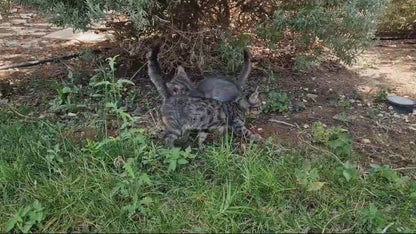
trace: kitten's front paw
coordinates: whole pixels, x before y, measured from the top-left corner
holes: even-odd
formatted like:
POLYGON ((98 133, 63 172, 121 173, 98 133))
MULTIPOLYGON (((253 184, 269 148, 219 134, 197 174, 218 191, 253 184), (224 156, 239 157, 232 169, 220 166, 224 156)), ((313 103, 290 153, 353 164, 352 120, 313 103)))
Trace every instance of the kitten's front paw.
POLYGON ((255 141, 263 141, 264 140, 262 136, 256 133, 254 135, 253 133, 250 137, 250 140, 255 141))

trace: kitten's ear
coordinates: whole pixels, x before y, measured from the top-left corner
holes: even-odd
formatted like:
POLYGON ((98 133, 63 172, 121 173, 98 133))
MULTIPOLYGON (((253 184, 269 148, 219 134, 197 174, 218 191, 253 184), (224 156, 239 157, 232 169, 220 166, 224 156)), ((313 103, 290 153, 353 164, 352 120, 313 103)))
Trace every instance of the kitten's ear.
POLYGON ((184 68, 182 66, 178 66, 177 69, 177 77, 179 77, 186 80, 187 82, 192 83, 188 76, 187 77, 187 73, 186 73, 184 68))
POLYGON ((185 74, 186 76, 186 73, 183 67, 182 66, 178 66, 177 69, 177 74, 185 74))
POLYGON ((258 95, 259 97, 259 91, 258 93, 259 86, 257 86, 257 87, 253 93, 249 96, 249 103, 251 104, 255 104, 259 102, 260 101, 258 95))

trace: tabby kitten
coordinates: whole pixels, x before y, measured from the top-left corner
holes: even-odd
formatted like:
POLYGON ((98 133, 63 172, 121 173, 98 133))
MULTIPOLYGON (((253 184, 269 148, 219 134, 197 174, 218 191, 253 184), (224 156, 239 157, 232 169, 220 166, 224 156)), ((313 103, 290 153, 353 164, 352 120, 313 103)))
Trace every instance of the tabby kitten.
MULTIPOLYGON (((236 134, 251 140, 262 140, 261 136, 252 132, 244 126, 245 118, 245 113, 249 110, 250 106, 254 106, 259 105, 260 101, 258 97, 258 90, 251 94, 248 100, 244 97, 239 97, 235 100, 231 102, 221 102, 217 100, 199 97, 193 97, 181 94, 173 95, 164 83, 156 83, 161 80, 159 76, 160 68, 152 57, 152 52, 148 57, 148 70, 149 76, 163 98, 162 111, 162 119, 165 126, 165 143, 170 148, 174 147, 175 141, 186 141, 190 131, 195 130, 199 131, 199 147, 203 149, 203 143, 207 135, 207 132, 215 130, 224 131, 227 127, 236 134)), ((180 79, 187 77, 183 67, 179 66, 175 78, 180 79)))
MULTIPOLYGON (((240 97, 236 100, 232 102, 223 102, 213 99, 195 97, 191 97, 186 95, 172 95, 166 99, 162 106, 162 117, 165 127, 165 142, 168 147, 173 147, 176 140, 185 141, 192 130, 197 130, 199 138, 198 143, 201 150, 203 147, 203 143, 207 135, 207 132, 211 132, 217 130, 221 132, 228 128, 237 135, 252 140, 261 140, 261 136, 252 132, 244 126, 246 113, 249 109, 251 105, 256 105, 261 102, 258 98, 258 92, 256 91, 250 95, 248 101, 245 97, 240 97)), ((182 76, 186 74, 182 67, 178 67, 178 76, 182 76)))

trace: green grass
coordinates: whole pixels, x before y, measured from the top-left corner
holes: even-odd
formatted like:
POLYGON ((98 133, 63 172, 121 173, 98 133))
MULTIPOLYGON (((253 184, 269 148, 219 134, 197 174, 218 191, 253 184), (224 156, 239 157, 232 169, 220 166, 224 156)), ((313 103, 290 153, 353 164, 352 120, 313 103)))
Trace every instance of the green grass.
MULTIPOLYGON (((82 139, 81 144, 72 143, 66 136, 67 128, 57 122, 39 121, 25 121, 5 111, 0 111, 0 183, 2 204, 0 208, 0 231, 6 232, 9 220, 19 220, 21 226, 28 225, 31 231, 52 232, 83 231, 110 232, 304 232, 309 230, 331 232, 379 232, 387 227, 389 232, 408 232, 416 230, 416 181, 402 176, 395 171, 386 167, 375 168, 368 174, 363 173, 353 164, 341 165, 335 158, 323 153, 314 157, 309 149, 301 146, 282 154, 271 146, 250 145, 242 154, 232 143, 219 146, 208 146, 205 152, 166 151, 159 143, 151 140, 141 131, 129 131, 116 138, 101 138, 88 142, 82 139), (115 166, 114 159, 120 156, 125 162, 124 167, 115 166), (176 170, 168 170, 171 160, 177 160, 176 170), (27 213, 22 212, 27 206, 27 213)), ((20 230, 16 223, 14 231, 20 230)))

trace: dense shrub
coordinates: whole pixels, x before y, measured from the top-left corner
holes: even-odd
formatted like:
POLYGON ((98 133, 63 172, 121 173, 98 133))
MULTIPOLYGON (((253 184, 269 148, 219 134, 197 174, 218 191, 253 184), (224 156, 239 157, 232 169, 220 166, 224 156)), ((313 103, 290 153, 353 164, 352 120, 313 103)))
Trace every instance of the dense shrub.
POLYGON ((386 10, 382 18, 381 24, 379 25, 378 34, 381 36, 416 36, 416 0, 393 0, 389 6, 386 10))
MULTIPOLYGON (((324 48, 328 48, 338 57, 345 62, 350 62, 359 51, 367 46, 375 31, 378 19, 387 0, 302 0, 298 1, 278 0, 195 0, 172 1, 158 0, 113 1, 107 0, 21 0, 25 3, 35 5, 52 16, 50 21, 61 26, 68 25, 85 29, 91 22, 106 19, 110 26, 116 29, 116 34, 119 39, 146 38, 157 35, 167 42, 165 46, 176 47, 169 51, 176 51, 174 58, 181 60, 186 60, 201 67, 208 61, 218 58, 222 59, 228 56, 217 56, 228 52, 223 49, 228 48, 232 51, 248 43, 266 45, 272 47, 274 57, 283 58, 289 63, 297 62, 301 64, 319 58, 324 48), (236 39, 241 42, 241 35, 248 39, 240 43, 235 43, 236 39), (239 46, 225 46, 221 44, 239 46), (300 56, 294 60, 294 56, 300 56)), ((146 43, 134 43, 141 45, 146 43)), ((147 51, 142 49, 138 51, 147 51)))
POLYGON ((0 0, 0 14, 3 16, 7 17, 8 13, 9 13, 8 11, 10 8, 11 4, 11 0, 0 0))

